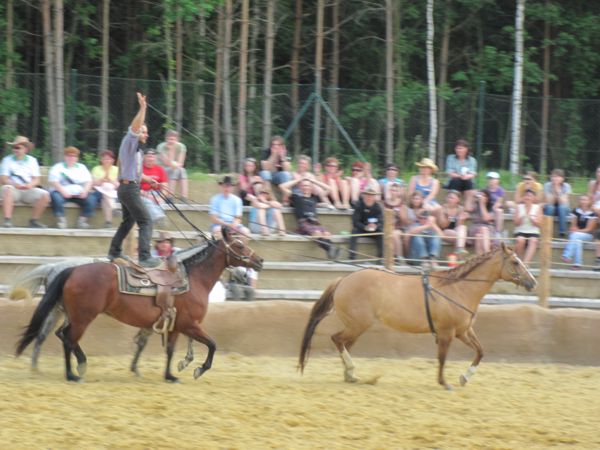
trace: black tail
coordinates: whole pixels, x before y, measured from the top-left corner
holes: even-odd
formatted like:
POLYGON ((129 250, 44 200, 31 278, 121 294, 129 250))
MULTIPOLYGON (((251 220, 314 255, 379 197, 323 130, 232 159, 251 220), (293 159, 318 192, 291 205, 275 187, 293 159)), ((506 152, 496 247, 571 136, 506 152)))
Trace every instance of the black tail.
POLYGON ((70 276, 75 267, 71 267, 60 272, 52 282, 38 305, 32 317, 30 322, 17 345, 16 352, 16 356, 19 356, 30 343, 38 336, 46 318, 62 298, 64 284, 70 276))
POLYGON ((304 334, 301 347, 299 359, 299 368, 302 373, 309 355, 311 342, 312 337, 316 328, 322 319, 327 316, 333 307, 334 293, 339 283, 343 278, 342 276, 330 284, 325 290, 318 301, 316 302, 311 311, 309 319, 304 334))

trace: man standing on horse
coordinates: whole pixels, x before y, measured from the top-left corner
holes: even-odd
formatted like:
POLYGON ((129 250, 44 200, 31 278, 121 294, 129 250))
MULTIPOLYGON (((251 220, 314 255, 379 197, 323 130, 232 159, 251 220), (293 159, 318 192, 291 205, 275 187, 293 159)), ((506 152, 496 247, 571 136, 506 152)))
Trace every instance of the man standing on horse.
POLYGON ((141 157, 140 144, 145 144, 148 138, 148 132, 145 120, 147 105, 145 96, 137 92, 139 109, 121 143, 118 156, 119 162, 119 177, 118 198, 122 206, 122 221, 111 242, 108 257, 111 261, 122 256, 122 243, 136 222, 139 227, 138 249, 139 265, 143 267, 157 267, 162 260, 151 256, 150 249, 153 226, 151 217, 142 199, 140 192, 140 182, 144 181, 153 185, 157 183, 153 178, 143 174, 141 170, 141 157))

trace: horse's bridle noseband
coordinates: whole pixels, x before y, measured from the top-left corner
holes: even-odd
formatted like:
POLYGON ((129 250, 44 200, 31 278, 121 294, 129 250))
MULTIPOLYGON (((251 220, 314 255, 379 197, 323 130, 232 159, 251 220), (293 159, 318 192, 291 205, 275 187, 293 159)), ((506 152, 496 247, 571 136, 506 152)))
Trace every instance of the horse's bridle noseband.
MULTIPOLYGON (((513 268, 511 264, 508 264, 507 270, 513 280, 510 280, 518 286, 523 286, 523 281, 521 276, 517 271, 517 270, 513 268)), ((510 258, 505 254, 503 254, 503 260, 502 264, 501 273, 503 272, 507 262, 510 258)))
MULTIPOLYGON (((247 263, 251 261, 254 255, 254 251, 248 247, 250 251, 250 255, 242 255, 236 252, 228 242, 224 241, 226 258, 226 266, 230 266, 231 262, 230 257, 232 256, 239 261, 243 263, 247 263)), ((232 242, 238 242, 243 243, 239 239, 236 239, 232 242)))

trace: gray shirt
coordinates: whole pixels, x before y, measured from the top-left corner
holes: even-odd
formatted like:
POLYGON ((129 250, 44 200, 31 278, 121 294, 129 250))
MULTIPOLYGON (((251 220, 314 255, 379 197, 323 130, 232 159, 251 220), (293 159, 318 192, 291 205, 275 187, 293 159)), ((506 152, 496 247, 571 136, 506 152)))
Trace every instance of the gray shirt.
POLYGON ((118 155, 119 161, 119 180, 124 180, 139 181, 141 178, 141 163, 142 159, 139 150, 139 135, 134 133, 130 127, 123 138, 120 146, 118 155))

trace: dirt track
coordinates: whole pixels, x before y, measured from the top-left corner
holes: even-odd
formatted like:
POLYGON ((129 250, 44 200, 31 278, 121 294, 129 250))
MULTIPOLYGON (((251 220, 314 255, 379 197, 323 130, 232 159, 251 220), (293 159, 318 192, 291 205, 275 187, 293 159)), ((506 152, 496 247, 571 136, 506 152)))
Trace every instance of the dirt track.
MULTIPOLYGON (((357 354, 368 354, 389 346, 397 354, 400 348, 408 359, 355 357, 358 375, 367 378, 382 375, 376 385, 350 385, 343 383, 340 360, 331 354, 327 334, 336 327, 335 317, 322 325, 315 339, 316 346, 303 377, 297 374, 295 353, 309 305, 283 304, 215 305, 207 325, 220 347, 212 370, 194 382, 192 370, 205 356, 199 345, 197 359, 181 376, 182 384, 172 385, 162 382, 164 360, 156 337, 140 365, 144 378, 135 378, 128 370, 134 330, 103 318, 92 327, 82 343, 90 359, 85 383, 72 385, 64 382, 62 354, 53 337, 44 348, 38 374, 29 371, 28 355, 16 360, 11 355, 18 330, 30 316, 31 309, 18 304, 0 305, 3 334, 0 349, 0 441, 6 449, 50 448, 257 448, 507 448, 600 448, 600 371, 599 367, 517 362, 528 358, 538 361, 562 359, 569 349, 598 331, 598 314, 577 312, 549 312, 528 308, 483 309, 480 322, 482 340, 489 353, 468 386, 447 393, 435 384, 436 372, 435 350, 430 336, 414 337, 376 330, 357 348, 357 354), (533 330, 516 337, 519 319, 533 330), (562 339, 566 344, 553 352, 545 351, 562 339), (494 330, 506 332, 508 321, 512 335, 495 335, 494 330), (548 330, 548 316, 556 331, 548 330), (413 356, 424 351, 428 358, 413 356)), ((468 366, 458 343, 447 367, 447 377, 453 383, 468 366)), ((592 365, 598 345, 590 341, 575 357, 592 365)), ((175 361, 182 357, 184 345, 180 345, 175 361)))

